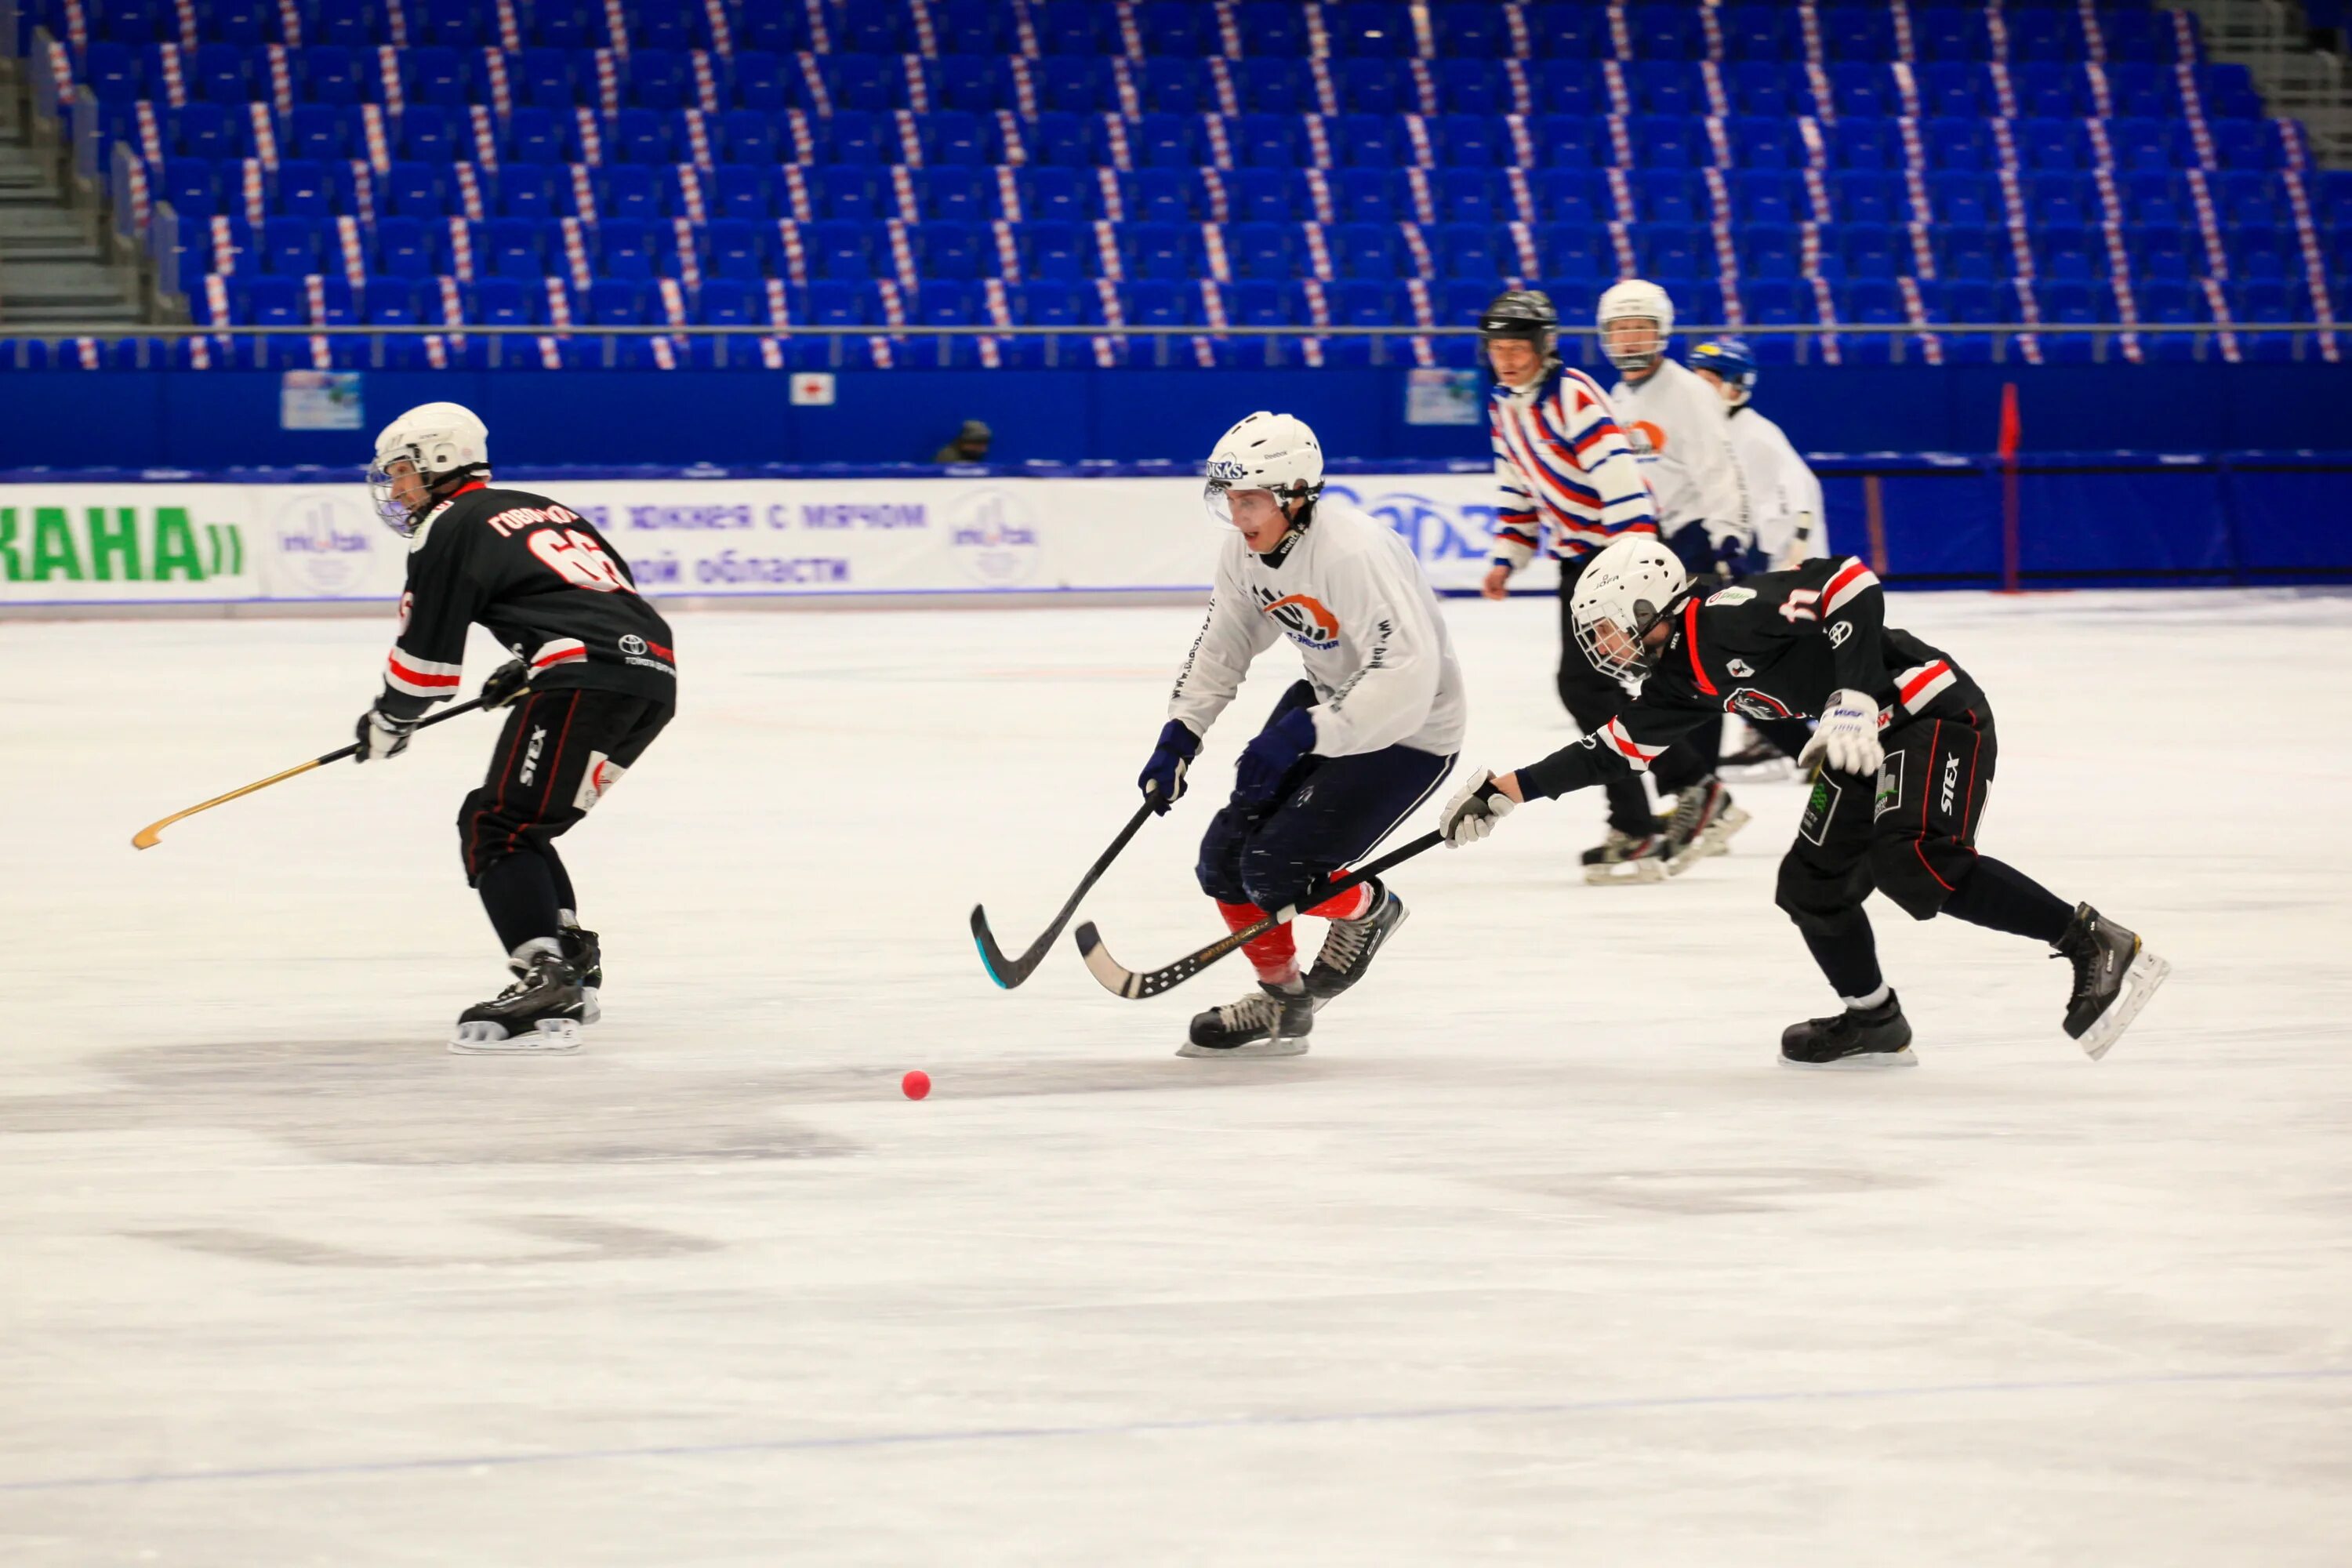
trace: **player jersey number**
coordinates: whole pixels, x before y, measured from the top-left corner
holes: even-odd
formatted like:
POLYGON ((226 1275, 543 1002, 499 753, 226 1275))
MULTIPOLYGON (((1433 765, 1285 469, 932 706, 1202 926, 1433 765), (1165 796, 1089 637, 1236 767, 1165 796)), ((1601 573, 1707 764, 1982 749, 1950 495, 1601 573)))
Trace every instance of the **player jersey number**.
POLYGON ((528 542, 534 555, 574 586, 603 593, 635 591, 619 568, 594 537, 582 531, 543 528, 531 532, 528 542))

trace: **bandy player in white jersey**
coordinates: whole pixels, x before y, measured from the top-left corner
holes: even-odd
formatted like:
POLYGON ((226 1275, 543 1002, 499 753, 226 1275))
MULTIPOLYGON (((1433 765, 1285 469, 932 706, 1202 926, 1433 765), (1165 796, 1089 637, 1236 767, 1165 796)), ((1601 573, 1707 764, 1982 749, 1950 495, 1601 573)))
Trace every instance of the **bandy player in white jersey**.
MULTIPOLYGON (((1620 281, 1601 294, 1595 316, 1603 351, 1621 374, 1609 396, 1655 498, 1657 533, 1696 578, 1727 580, 1746 569, 1755 538, 1746 480, 1731 443, 1721 398, 1688 369, 1665 355, 1675 319, 1670 296, 1656 284, 1637 279, 1620 281)), ((1722 745, 1718 730, 1693 733, 1651 771, 1659 787, 1677 795, 1665 839, 1669 866, 1678 871, 1704 854, 1719 853, 1748 818, 1715 775, 1722 745)))
POLYGON ((1788 571, 1822 553, 1821 542, 1825 533, 1823 490, 1820 481, 1779 425, 1753 406, 1753 393, 1759 378, 1758 363, 1744 338, 1720 337, 1700 344, 1690 353, 1689 369, 1727 405, 1727 430, 1747 485, 1755 535, 1753 571, 1788 571))
MULTIPOLYGON (((1748 572, 1789 571, 1819 555, 1827 532, 1822 484, 1779 426, 1755 408, 1752 398, 1759 370, 1744 339, 1723 336, 1696 346, 1688 364, 1696 377, 1717 392, 1727 406, 1727 426, 1748 489, 1756 537, 1748 572)), ((1811 728, 1803 721, 1728 718, 1734 737, 1720 770, 1732 777, 1760 779, 1786 776, 1810 739, 1811 728), (1742 728, 1753 728, 1755 736, 1742 736, 1742 728)))
POLYGON ((1323 457, 1312 430, 1293 416, 1259 411, 1234 425, 1219 441, 1208 464, 1207 507, 1234 531, 1223 546, 1207 617, 1172 690, 1167 721, 1138 784, 1162 814, 1185 790, 1185 774, 1207 731, 1234 697, 1253 660, 1283 637, 1298 647, 1307 677, 1290 687, 1239 758, 1233 796, 1213 819, 1202 845, 1197 876, 1234 931, 1290 906, 1331 921, 1313 970, 1301 975, 1292 927, 1286 923, 1244 947, 1260 981, 1257 992, 1195 1016, 1181 1056, 1303 1055, 1317 1008, 1355 984, 1407 913, 1403 902, 1376 879, 1319 902, 1314 889, 1344 874, 1431 795, 1451 769, 1466 727, 1464 683, 1434 594, 1411 551, 1395 532, 1353 507, 1322 500, 1323 457))

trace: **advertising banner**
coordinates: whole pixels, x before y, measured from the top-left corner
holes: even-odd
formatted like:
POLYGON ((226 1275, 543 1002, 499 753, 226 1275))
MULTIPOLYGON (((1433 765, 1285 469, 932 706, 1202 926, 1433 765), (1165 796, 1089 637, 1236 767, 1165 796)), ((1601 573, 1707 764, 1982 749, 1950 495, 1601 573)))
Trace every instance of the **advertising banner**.
MULTIPOLYGON (((594 524, 629 563, 642 590, 654 596, 1038 595, 1072 592, 1203 593, 1223 536, 1205 510, 1197 478, 938 477, 813 479, 722 479, 563 481, 540 487, 594 524)), ((401 592, 407 544, 378 521, 361 485, 149 483, 0 486, 0 605, 391 601, 401 592)), ((1440 588, 1475 589, 1485 573, 1496 492, 1484 474, 1333 477, 1326 494, 1364 508, 1411 543, 1440 588)), ((1549 586, 1549 567, 1538 564, 1513 585, 1549 586)))

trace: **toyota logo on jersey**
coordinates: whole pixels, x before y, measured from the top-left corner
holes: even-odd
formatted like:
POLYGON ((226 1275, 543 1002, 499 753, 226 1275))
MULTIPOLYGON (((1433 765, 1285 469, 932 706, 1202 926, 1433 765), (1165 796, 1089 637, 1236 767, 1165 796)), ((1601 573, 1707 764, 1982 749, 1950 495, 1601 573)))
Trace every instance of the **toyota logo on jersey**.
POLYGON ((1339 644, 1341 627, 1335 615, 1318 600, 1301 593, 1274 598, 1267 590, 1256 590, 1262 601, 1262 610, 1277 623, 1293 641, 1307 648, 1328 649, 1339 644))

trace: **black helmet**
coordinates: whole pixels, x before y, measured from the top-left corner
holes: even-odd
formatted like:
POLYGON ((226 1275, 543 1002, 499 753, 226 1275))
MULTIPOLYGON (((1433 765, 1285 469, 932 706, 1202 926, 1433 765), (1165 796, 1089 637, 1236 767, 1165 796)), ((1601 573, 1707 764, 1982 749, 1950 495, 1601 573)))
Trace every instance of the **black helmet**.
POLYGON ((1521 341, 1533 343, 1547 360, 1553 355, 1559 320, 1558 313, 1548 295, 1537 289, 1512 289, 1498 296, 1481 311, 1479 327, 1482 358, 1486 345, 1498 341, 1521 341))

